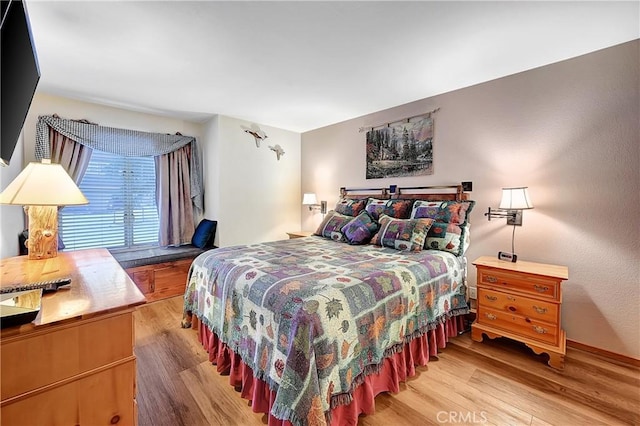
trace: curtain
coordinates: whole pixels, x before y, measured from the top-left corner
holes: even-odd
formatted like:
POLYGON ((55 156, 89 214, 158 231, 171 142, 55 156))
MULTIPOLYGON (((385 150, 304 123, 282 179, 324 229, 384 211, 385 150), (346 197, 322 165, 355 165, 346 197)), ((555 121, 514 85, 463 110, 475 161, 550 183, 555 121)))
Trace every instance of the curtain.
POLYGON ((189 181, 190 177, 190 166, 192 154, 191 145, 185 145, 180 149, 155 157, 156 175, 156 197, 159 219, 159 246, 172 246, 190 243, 195 228, 189 181))
POLYGON ((80 181, 86 170, 92 149, 96 149, 123 156, 154 156, 156 166, 156 198, 160 224, 159 239, 159 246, 177 245, 190 243, 194 230, 194 214, 203 214, 204 198, 202 168, 196 138, 189 136, 154 133, 102 126, 82 120, 70 120, 54 116, 39 116, 36 131, 36 159, 60 157, 60 162, 69 163, 69 172, 76 182, 80 181), (51 135, 56 135, 52 138, 58 141, 54 147, 51 135))
MULTIPOLYGON (((90 147, 77 143, 70 138, 58 132, 54 128, 49 128, 48 138, 51 162, 60 164, 67 172, 76 184, 79 185, 86 171, 93 151, 90 147)), ((63 249, 64 245, 59 235, 58 248, 63 249)), ((25 210, 25 222, 29 229, 28 216, 25 210)), ((62 210, 64 206, 59 206, 57 210, 62 210)))
POLYGON ((54 128, 49 128, 49 137, 52 162, 61 164, 69 174, 76 184, 80 183, 87 169, 91 156, 93 150, 88 146, 80 144, 56 131, 54 128))
POLYGON ((166 154, 187 145, 191 146, 189 178, 185 183, 190 186, 191 200, 196 212, 203 213, 204 199, 202 168, 196 138, 179 134, 170 134, 154 133, 102 126, 82 120, 76 120, 64 119, 54 115, 52 116, 39 116, 36 128, 36 159, 50 158, 49 128, 54 129, 61 134, 78 143, 95 149, 123 156, 157 156, 166 154))

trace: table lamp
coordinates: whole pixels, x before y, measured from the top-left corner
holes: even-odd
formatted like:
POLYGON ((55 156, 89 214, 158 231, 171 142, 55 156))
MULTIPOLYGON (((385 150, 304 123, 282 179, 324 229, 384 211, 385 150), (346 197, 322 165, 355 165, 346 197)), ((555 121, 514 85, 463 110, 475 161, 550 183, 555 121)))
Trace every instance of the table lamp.
POLYGON ((29 223, 29 237, 27 241, 28 259, 44 259, 56 257, 58 249, 58 206, 88 204, 88 201, 63 167, 59 164, 51 163, 50 159, 42 159, 41 163, 31 162, 7 187, 0 195, 0 204, 23 205, 28 213, 29 223))

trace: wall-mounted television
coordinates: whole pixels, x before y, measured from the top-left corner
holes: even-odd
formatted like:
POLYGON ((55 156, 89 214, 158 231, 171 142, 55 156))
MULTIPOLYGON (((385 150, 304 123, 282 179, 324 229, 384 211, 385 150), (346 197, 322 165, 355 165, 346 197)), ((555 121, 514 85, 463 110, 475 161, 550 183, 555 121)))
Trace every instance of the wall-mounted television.
POLYGON ((24 0, 1 0, 0 45, 0 165, 8 165, 16 145, 25 120, 40 77, 40 72, 26 7, 24 0))

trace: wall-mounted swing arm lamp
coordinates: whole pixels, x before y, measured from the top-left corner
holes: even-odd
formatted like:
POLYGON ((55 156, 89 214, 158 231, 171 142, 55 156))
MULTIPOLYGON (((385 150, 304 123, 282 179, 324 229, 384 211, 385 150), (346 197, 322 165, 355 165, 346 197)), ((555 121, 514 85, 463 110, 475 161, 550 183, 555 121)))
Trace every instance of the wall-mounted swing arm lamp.
POLYGON ((303 200, 302 204, 308 206, 310 211, 319 210, 322 215, 326 214, 327 210, 327 201, 322 201, 318 202, 317 197, 315 193, 304 193, 303 200))
POLYGON ((507 225, 513 225, 511 252, 503 252, 501 251, 497 254, 499 259, 507 261, 516 262, 517 258, 515 251, 514 241, 515 233, 515 226, 522 226, 522 210, 533 208, 528 192, 527 187, 502 188, 502 197, 499 208, 492 210, 490 206, 485 214, 490 221, 493 218, 507 218, 507 225))
POLYGON ((493 209, 489 206, 486 215, 490 221, 493 218, 507 218, 507 225, 522 226, 522 210, 527 209, 532 209, 533 205, 529 197, 528 191, 528 187, 514 187, 510 188, 502 188, 502 198, 498 209, 493 209))

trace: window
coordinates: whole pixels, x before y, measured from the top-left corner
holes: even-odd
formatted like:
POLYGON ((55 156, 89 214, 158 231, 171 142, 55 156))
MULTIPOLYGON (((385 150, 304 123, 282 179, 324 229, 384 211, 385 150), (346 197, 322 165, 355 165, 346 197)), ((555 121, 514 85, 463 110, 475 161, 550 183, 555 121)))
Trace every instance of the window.
POLYGON ((85 175, 79 187, 89 201, 87 205, 63 207, 59 215, 59 233, 67 250, 102 247, 109 248, 128 248, 144 245, 157 245, 159 224, 155 198, 156 189, 155 174, 155 166, 153 157, 125 157, 100 151, 94 149, 85 175))

